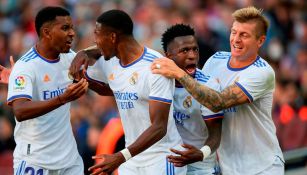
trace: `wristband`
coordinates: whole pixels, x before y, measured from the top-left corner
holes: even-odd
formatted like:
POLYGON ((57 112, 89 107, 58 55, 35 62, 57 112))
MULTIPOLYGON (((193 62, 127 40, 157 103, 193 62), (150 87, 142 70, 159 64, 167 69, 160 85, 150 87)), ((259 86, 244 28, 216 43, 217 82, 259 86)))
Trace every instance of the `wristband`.
POLYGON ((126 147, 125 149, 124 149, 120 151, 124 157, 127 162, 131 157, 132 159, 132 156, 130 152, 126 147))
POLYGON ((203 160, 205 160, 211 153, 211 148, 207 145, 203 146, 200 150, 202 151, 203 155, 203 160))

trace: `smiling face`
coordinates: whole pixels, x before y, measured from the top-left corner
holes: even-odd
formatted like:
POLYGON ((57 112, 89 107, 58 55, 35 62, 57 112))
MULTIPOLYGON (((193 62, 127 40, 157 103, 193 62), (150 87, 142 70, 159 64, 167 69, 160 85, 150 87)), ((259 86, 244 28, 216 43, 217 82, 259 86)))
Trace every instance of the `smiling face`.
POLYGON ((45 26, 47 26, 42 29, 47 31, 45 36, 46 36, 48 41, 58 53, 68 53, 72 45, 73 39, 75 35, 75 32, 73 28, 72 20, 70 16, 57 16, 54 21, 45 24, 45 26))
POLYGON ((262 36, 258 37, 256 35, 256 25, 257 23, 252 21, 248 22, 242 23, 235 21, 231 29, 230 40, 231 52, 232 58, 236 58, 242 60, 244 60, 252 58, 256 58, 259 49, 262 45, 264 43, 265 37, 266 36, 262 36))
POLYGON ((167 49, 166 56, 173 60, 181 69, 185 70, 185 72, 192 76, 195 74, 196 69, 199 58, 199 48, 196 40, 194 36, 193 35, 189 35, 187 36, 183 36, 177 37, 172 41, 168 44, 167 49))
POLYGON ((115 56, 115 52, 116 48, 115 45, 116 33, 111 31, 111 29, 110 28, 100 24, 101 23, 96 23, 95 31, 94 32, 95 38, 95 42, 100 50, 101 50, 103 56, 104 55, 104 60, 108 60, 114 56, 115 56))

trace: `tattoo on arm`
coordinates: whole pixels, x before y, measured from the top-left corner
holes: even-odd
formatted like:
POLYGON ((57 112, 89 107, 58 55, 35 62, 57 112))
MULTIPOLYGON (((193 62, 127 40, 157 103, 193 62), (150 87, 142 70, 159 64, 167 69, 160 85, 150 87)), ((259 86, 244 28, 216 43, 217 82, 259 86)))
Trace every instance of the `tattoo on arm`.
POLYGON ((239 87, 235 84, 231 85, 225 89, 221 92, 218 92, 206 86, 200 84, 187 74, 178 80, 187 90, 193 97, 203 105, 205 106, 214 112, 217 112, 230 107, 249 102, 248 98, 247 97, 239 87))

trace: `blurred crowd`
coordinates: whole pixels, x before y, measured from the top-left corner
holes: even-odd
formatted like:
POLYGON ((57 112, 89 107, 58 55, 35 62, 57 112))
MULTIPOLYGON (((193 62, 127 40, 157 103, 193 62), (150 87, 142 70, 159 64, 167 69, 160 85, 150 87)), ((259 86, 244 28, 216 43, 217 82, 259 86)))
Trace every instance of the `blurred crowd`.
MULTIPOLYGON (((134 34, 138 41, 149 47, 153 48, 162 52, 161 41, 161 34, 171 25, 177 23, 186 23, 192 25, 196 32, 200 48, 200 59, 199 67, 201 67, 214 52, 220 50, 229 51, 229 30, 232 24, 231 13, 236 9, 252 5, 262 9, 271 22, 265 45, 259 55, 268 60, 275 70, 276 76, 276 87, 273 106, 273 117, 276 125, 278 138, 283 151, 291 150, 296 148, 307 147, 307 4, 305 0, 185 0, 61 0, 0 0, 0 64, 9 67, 9 55, 14 55, 15 62, 27 50, 35 44, 37 37, 34 25, 34 19, 38 10, 44 6, 50 5, 55 6, 64 6, 71 12, 76 32, 73 48, 76 51, 94 44, 93 32, 96 18, 104 11, 115 8, 124 10, 130 14, 134 21, 134 34)), ((112 97, 102 97, 90 91, 86 95, 72 103, 71 120, 78 145, 78 149, 84 160, 86 168, 93 163, 91 156, 95 154, 101 131, 110 119, 118 117, 115 103, 112 97)), ((7 89, 6 85, 0 85, 0 172, 12 171, 4 168, 12 167, 12 154, 15 144, 13 139, 14 117, 10 108, 6 104, 7 89)))

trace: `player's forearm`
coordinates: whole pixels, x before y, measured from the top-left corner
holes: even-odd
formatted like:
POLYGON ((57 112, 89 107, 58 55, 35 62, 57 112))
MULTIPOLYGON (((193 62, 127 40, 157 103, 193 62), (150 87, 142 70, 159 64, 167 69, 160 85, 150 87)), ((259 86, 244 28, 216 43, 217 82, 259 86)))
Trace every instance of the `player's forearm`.
POLYGON ((167 129, 168 128, 163 125, 152 125, 144 131, 137 139, 134 143, 129 146, 128 147, 129 150, 132 156, 134 156, 142 152, 160 140, 166 135, 167 129))
POLYGON ((209 135, 204 145, 208 145, 210 147, 212 152, 215 152, 219 146, 220 145, 222 125, 222 118, 217 118, 219 119, 214 119, 206 121, 205 121, 207 126, 209 135))
POLYGON ((200 103, 208 108, 212 111, 214 112, 218 112, 224 109, 227 109, 228 107, 224 101, 223 102, 223 98, 222 94, 204 85, 199 84, 199 83, 192 78, 192 77, 187 74, 186 74, 180 78, 177 79, 193 97, 200 103))
POLYGON ((93 59, 97 60, 102 56, 101 52, 97 47, 96 45, 92 46, 91 46, 83 50, 87 55, 88 57, 93 59))
POLYGON ((47 101, 29 101, 27 100, 23 101, 19 101, 13 102, 13 112, 16 118, 19 122, 35 118, 40 117, 40 116, 52 111, 53 110, 59 107, 65 103, 65 102, 59 100, 58 96, 47 101))

